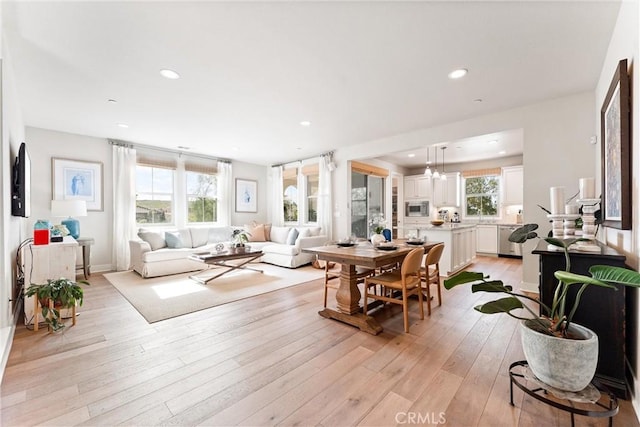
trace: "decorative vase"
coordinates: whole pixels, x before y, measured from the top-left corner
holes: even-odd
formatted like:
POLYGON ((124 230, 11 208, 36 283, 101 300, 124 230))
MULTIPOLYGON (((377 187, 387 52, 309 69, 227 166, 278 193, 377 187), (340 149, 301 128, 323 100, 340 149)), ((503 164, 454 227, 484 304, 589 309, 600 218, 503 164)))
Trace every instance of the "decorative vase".
POLYGON ((373 233, 370 239, 370 240, 373 245, 373 246, 377 246, 381 243, 383 243, 386 241, 385 237, 381 234, 377 233, 373 233))
POLYGON ((536 377, 543 382, 557 389, 575 392, 582 390, 590 383, 594 376, 598 360, 598 339, 596 333, 585 327, 571 322, 569 332, 584 339, 560 338, 544 334, 533 329, 534 320, 526 320, 520 323, 521 338, 524 354, 530 368, 536 377))

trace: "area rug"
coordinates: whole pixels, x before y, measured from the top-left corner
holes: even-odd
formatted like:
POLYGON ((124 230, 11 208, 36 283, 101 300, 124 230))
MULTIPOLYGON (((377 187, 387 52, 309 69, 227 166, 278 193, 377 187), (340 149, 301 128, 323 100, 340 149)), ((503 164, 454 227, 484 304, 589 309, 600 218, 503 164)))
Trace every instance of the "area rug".
MULTIPOLYGON (((314 280, 323 277, 324 271, 307 266, 295 269, 289 269, 261 263, 252 264, 252 268, 262 269, 264 273, 248 270, 236 270, 215 279, 207 285, 203 285, 189 278, 189 273, 145 279, 133 271, 110 273, 103 275, 136 309, 148 322, 152 323, 254 296, 314 280)), ((208 274, 213 275, 218 268, 197 275, 204 277, 208 274)))

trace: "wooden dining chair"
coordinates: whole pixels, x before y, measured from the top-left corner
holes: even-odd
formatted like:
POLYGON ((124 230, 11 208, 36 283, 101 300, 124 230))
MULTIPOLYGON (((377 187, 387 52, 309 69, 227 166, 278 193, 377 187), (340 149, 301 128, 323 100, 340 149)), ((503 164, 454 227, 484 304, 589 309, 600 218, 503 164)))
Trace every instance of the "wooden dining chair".
POLYGON ((438 302, 438 306, 441 306, 441 288, 439 264, 444 248, 444 243, 439 243, 431 248, 426 255, 424 265, 421 269, 421 285, 422 289, 426 290, 427 309, 429 317, 431 314, 431 296, 430 289, 431 285, 437 285, 438 302))
POLYGON ((395 270, 370 277, 365 278, 364 294, 364 313, 367 314, 368 308, 368 298, 369 298, 402 305, 403 309, 404 329, 407 334, 409 332, 408 311, 408 297, 413 294, 418 294, 420 309, 420 318, 424 319, 423 299, 422 298, 420 269, 424 252, 423 248, 416 248, 407 254, 400 268, 395 270), (369 292, 369 288, 374 288, 379 285, 383 290, 380 295, 369 292), (402 300, 391 297, 393 290, 402 292, 402 300))

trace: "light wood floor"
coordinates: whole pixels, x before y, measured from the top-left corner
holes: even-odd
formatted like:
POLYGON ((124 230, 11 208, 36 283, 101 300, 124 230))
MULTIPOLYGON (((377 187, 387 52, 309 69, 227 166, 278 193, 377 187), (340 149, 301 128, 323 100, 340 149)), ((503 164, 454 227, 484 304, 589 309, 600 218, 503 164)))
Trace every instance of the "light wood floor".
MULTIPOLYGON (((6 426, 46 425, 197 425, 376 426, 413 425, 404 414, 454 426, 569 426, 570 416, 515 391, 515 406, 509 406, 508 364, 523 359, 516 321, 506 316, 485 316, 471 310, 479 299, 466 288, 444 291, 442 308, 435 305, 432 316, 420 322, 414 300, 410 334, 403 334, 401 307, 384 308, 377 315, 385 331, 376 337, 317 315, 322 306, 322 281, 312 282, 149 325, 125 299, 100 275, 93 275, 76 326, 56 335, 18 328, 1 388, 1 425, 6 426)), ((521 262, 499 258, 479 258, 472 270, 487 272, 517 286, 520 280, 521 262)), ((629 401, 621 401, 621 412, 614 418, 616 426, 639 426, 629 401)), ((577 426, 606 425, 606 421, 576 417, 577 426)))

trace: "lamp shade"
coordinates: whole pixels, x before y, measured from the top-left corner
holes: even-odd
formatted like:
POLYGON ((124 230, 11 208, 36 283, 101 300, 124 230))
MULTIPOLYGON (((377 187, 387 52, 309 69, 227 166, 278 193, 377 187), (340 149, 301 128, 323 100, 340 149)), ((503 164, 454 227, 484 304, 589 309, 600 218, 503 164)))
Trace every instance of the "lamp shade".
POLYGON ((78 220, 71 217, 87 216, 86 201, 82 200, 51 200, 51 206, 52 216, 57 217, 67 217, 67 219, 61 221, 61 224, 65 225, 74 239, 78 239, 80 234, 80 225, 78 220))
POLYGON ((51 200, 51 210, 52 216, 57 217, 72 217, 87 216, 86 201, 82 200, 51 200))

